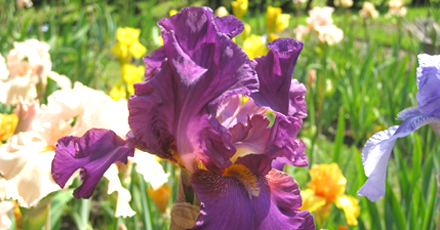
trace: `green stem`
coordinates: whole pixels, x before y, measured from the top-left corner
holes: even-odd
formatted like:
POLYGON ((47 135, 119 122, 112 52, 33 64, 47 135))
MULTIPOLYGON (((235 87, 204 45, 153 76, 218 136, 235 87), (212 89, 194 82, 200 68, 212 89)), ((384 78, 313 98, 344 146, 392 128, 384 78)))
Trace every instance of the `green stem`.
POLYGON ((142 175, 141 175, 137 173, 137 175, 139 178, 139 184, 141 192, 141 199, 143 210, 143 216, 144 226, 146 230, 151 230, 153 229, 151 219, 149 205, 146 192, 145 181, 142 175))

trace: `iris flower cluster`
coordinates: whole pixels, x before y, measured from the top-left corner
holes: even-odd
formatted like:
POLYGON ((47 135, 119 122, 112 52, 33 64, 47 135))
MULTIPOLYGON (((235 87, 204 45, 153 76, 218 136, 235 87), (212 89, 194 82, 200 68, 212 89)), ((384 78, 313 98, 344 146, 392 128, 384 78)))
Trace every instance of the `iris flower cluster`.
POLYGON ((267 55, 250 60, 244 51, 231 40, 244 29, 243 23, 233 16, 215 17, 210 8, 189 7, 171 17, 158 21, 164 45, 145 58, 146 68, 144 82, 134 84, 135 92, 128 101, 130 131, 124 140, 109 129, 91 129, 81 137, 69 136, 59 139, 56 148, 56 155, 52 164, 52 174, 55 181, 62 187, 77 169, 81 168, 82 185, 74 190, 74 197, 88 198, 107 169, 113 162, 127 162, 127 158, 133 156, 136 148, 176 163, 190 176, 190 183, 200 204, 200 213, 192 229, 315 229, 312 215, 307 211, 299 211, 302 201, 299 186, 291 176, 279 170, 287 163, 296 166, 309 166, 304 143, 296 138, 306 115, 305 86, 291 77, 303 43, 292 39, 278 39, 267 45, 270 49, 267 55), (272 126, 266 116, 267 110, 277 115, 272 126))
POLYGON ((387 130, 381 131, 373 135, 366 143, 362 152, 362 156, 365 173, 369 178, 364 185, 358 192, 359 195, 365 196, 372 201, 376 201, 385 195, 386 188, 385 185, 387 166, 393 147, 397 139, 408 135, 423 126, 429 124, 434 130, 438 137, 440 137, 440 59, 440 55, 432 56, 425 54, 418 55, 419 65, 417 72, 417 83, 418 91, 416 95, 418 106, 406 109, 400 112, 397 116, 398 119, 403 121, 400 125, 392 126, 387 130))

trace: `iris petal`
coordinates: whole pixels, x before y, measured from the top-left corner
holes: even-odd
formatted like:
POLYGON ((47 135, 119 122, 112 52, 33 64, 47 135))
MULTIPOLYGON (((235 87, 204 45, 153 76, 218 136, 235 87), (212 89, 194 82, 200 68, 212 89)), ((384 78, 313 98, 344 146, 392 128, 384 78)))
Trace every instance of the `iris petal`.
POLYGON ((263 229, 267 230, 274 229, 315 229, 312 215, 307 211, 299 211, 298 209, 301 205, 301 197, 298 185, 291 176, 276 170, 271 170, 267 176, 258 176, 258 183, 261 188, 260 194, 256 197, 248 194, 246 189, 240 181, 233 177, 217 175, 205 170, 197 170, 191 177, 191 182, 196 193, 202 204, 200 213, 196 225, 193 229, 263 229))
POLYGON ((341 195, 335 203, 338 208, 343 209, 346 217, 347 223, 349 225, 356 225, 358 224, 357 217, 359 216, 360 212, 358 202, 354 197, 345 195, 341 195))
POLYGON ((301 195, 303 200, 303 204, 300 209, 303 210, 307 210, 311 212, 318 210, 325 205, 326 205, 327 201, 325 197, 315 195, 315 191, 312 189, 306 189, 303 191, 301 191, 301 195))
POLYGON ((113 131, 104 129, 91 129, 85 133, 82 137, 67 136, 60 139, 56 146, 56 153, 52 165, 52 174, 53 178, 57 184, 63 187, 70 177, 77 169, 81 168, 80 174, 83 184, 74 191, 74 195, 77 199, 78 197, 89 198, 92 194, 94 189, 104 174, 111 165, 116 162, 122 162, 127 163, 127 156, 134 156, 134 149, 129 147, 127 143, 123 139, 116 135, 113 131), (64 163, 69 161, 69 164, 64 163))
POLYGON ((423 116, 423 115, 417 107, 411 107, 406 109, 405 109, 398 113, 397 118, 399 120, 405 120, 410 118, 419 116, 423 116))
MULTIPOLYGON (((235 150, 229 140, 231 135, 226 128, 222 126, 215 117, 216 107, 224 99, 235 94, 250 94, 258 89, 258 80, 244 51, 230 40, 229 36, 218 31, 213 21, 212 11, 201 8, 190 7, 168 19, 163 19, 159 23, 164 41, 164 49, 157 52, 157 57, 148 58, 144 60, 163 60, 158 69, 148 70, 156 76, 146 76, 147 81, 135 85, 135 94, 129 101, 129 123, 135 137, 146 148, 140 149, 165 158, 173 159, 178 151, 182 166, 192 172, 197 168, 196 157, 200 159, 204 165, 218 172, 231 165, 229 158, 234 154, 235 150)), ((159 66, 157 61, 155 66, 159 66)))
POLYGON ((418 117, 412 117, 406 120, 399 126, 395 126, 391 127, 387 130, 376 133, 366 143, 362 152, 363 163, 366 176, 369 177, 363 187, 358 191, 358 195, 367 196, 372 201, 380 200, 380 197, 385 195, 385 183, 387 164, 396 139, 406 136, 423 126, 430 123, 438 122, 439 118, 433 117, 420 116, 418 117))
POLYGON ((278 39, 267 45, 271 49, 266 56, 260 57, 253 59, 253 63, 254 67, 257 72, 260 83, 260 91, 251 95, 258 106, 269 108, 286 116, 291 116, 295 115, 303 118, 307 116, 306 111, 306 104, 304 97, 306 91, 305 87, 296 80, 292 80, 293 71, 298 57, 303 47, 303 43, 292 39, 278 39))
POLYGON ((440 59, 440 55, 432 56, 425 54, 418 55, 419 62, 419 66, 417 69, 417 81, 418 91, 416 95, 418 103, 418 107, 421 112, 426 116, 440 116, 440 59))

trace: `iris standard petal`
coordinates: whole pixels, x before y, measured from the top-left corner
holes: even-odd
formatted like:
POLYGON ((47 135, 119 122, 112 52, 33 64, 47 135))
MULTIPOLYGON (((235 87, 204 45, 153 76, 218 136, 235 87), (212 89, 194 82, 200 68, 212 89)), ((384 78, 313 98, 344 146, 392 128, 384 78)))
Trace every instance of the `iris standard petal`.
POLYGON ((242 179, 236 177, 219 175, 203 170, 197 170, 191 177, 191 182, 196 193, 202 204, 199 217, 193 229, 263 229, 267 230, 274 229, 315 229, 312 215, 307 211, 299 211, 298 209, 301 205, 301 198, 298 185, 291 176, 276 170, 271 170, 267 176, 258 176, 254 182, 262 189, 256 197, 253 191, 249 192, 249 188, 255 185, 247 185, 243 184, 242 179))
POLYGON ((418 116, 420 117, 412 117, 406 120, 399 126, 395 126, 391 127, 387 130, 376 133, 366 143, 362 152, 362 156, 365 173, 368 179, 362 188, 358 191, 358 195, 367 196, 372 201, 380 200, 380 197, 385 195, 385 184, 387 164, 396 139, 406 136, 423 126, 430 123, 438 122, 440 119, 433 117, 418 116))
POLYGON ((78 197, 89 198, 92 194, 94 189, 103 175, 111 165, 112 163, 119 162, 127 163, 127 156, 134 156, 134 148, 130 148, 126 142, 110 130, 102 129, 91 129, 85 133, 82 137, 67 136, 60 139, 56 146, 56 154, 52 163, 52 174, 53 178, 57 184, 63 187, 72 174, 78 169, 81 168, 80 174, 83 184, 74 191, 74 195, 77 199, 78 197))
POLYGON ((301 140, 297 140, 296 138, 302 125, 302 119, 295 116, 285 117, 276 112, 277 116, 274 123, 271 129, 272 133, 272 137, 273 143, 269 150, 273 153, 273 158, 284 157, 288 160, 287 163, 295 166, 302 167, 306 167, 309 165, 307 156, 305 152, 306 148, 305 143, 301 140))
POLYGON ((431 56, 426 54, 418 54, 419 66, 417 69, 417 81, 418 91, 416 95, 418 103, 418 107, 421 112, 426 116, 440 116, 440 55, 431 56))
POLYGON ((154 50, 150 56, 145 56, 143 59, 146 65, 144 66, 146 67, 145 74, 145 80, 149 80, 157 74, 162 70, 163 63, 166 59, 165 47, 161 46, 163 47, 157 48, 159 49, 154 50))
POLYGON ((166 40, 163 34, 172 31, 175 33, 177 41, 185 54, 186 54, 198 65, 205 68, 211 66, 213 57, 212 53, 215 48, 214 43, 217 39, 217 31, 231 39, 231 34, 238 34, 243 30, 244 26, 242 22, 238 20, 231 20, 218 18, 214 20, 214 15, 211 9, 207 7, 188 7, 190 8, 185 8, 179 13, 170 18, 166 18, 159 21, 158 24, 161 27, 163 40, 166 45, 166 40))
POLYGON ((299 84, 296 80, 292 80, 293 71, 298 57, 303 47, 303 43, 292 39, 283 38, 285 39, 278 39, 267 45, 271 49, 266 56, 260 57, 253 59, 253 63, 254 67, 257 72, 260 83, 260 87, 259 92, 252 94, 251 97, 259 106, 269 108, 286 116, 290 116, 297 115, 303 118, 307 116, 306 111, 306 103, 304 97, 306 90, 303 84, 299 84))
POLYGON ((163 158, 174 159, 190 171, 194 171, 197 163, 195 160, 197 156, 204 164, 222 168, 228 167, 230 163, 229 158, 234 154, 235 150, 229 140, 230 135, 215 117, 217 104, 227 97, 238 94, 249 94, 258 90, 258 80, 245 53, 227 35, 217 32, 212 23, 212 12, 202 8, 190 7, 169 19, 163 19, 158 23, 162 28, 162 36, 164 40, 164 50, 166 57, 162 63, 159 71, 155 76, 147 77, 148 81, 135 84, 135 95, 129 99, 129 123, 135 138, 146 147, 142 149, 163 158), (178 160, 173 157, 176 153, 180 154, 178 160))
POLYGON ((294 144, 293 145, 293 151, 286 151, 286 154, 276 157, 272 162, 272 168, 279 169, 277 170, 283 171, 285 164, 288 164, 299 167, 309 167, 308 158, 305 152, 307 148, 305 144, 302 140, 295 140, 294 144))
POLYGON ((244 30, 244 23, 242 22, 236 17, 232 15, 226 15, 228 16, 220 17, 216 17, 214 18, 214 22, 216 26, 218 31, 227 35, 232 39, 234 37, 240 33, 244 30))
POLYGON ((248 118, 248 121, 244 123, 242 122, 238 123, 229 130, 232 135, 231 140, 237 150, 231 159, 232 163, 236 162, 244 165, 252 170, 256 175, 266 175, 270 170, 272 165, 281 171, 286 163, 296 166, 303 167, 308 166, 308 159, 305 153, 306 147, 304 143, 300 140, 295 140, 302 125, 302 119, 294 117, 277 116, 275 122, 272 127, 268 127, 269 123, 265 115, 258 114, 248 118))
POLYGON ((223 126, 227 127, 231 127, 237 123, 236 118, 237 115, 241 108, 242 101, 241 96, 242 95, 234 95, 232 96, 227 98, 223 100, 218 104, 217 108, 216 117, 223 126))

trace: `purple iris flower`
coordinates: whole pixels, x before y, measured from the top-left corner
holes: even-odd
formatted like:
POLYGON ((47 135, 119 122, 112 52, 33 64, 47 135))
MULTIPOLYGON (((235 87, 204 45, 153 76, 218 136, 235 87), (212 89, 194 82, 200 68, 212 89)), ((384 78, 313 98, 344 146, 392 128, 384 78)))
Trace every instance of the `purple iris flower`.
MULTIPOLYGON (((369 177, 365 184, 358 192, 359 195, 368 197, 372 201, 378 200, 385 195, 385 184, 387 164, 396 139, 406 136, 423 126, 429 124, 433 127, 440 127, 440 56, 432 56, 425 54, 418 55, 419 65, 417 72, 417 81, 418 91, 416 95, 418 107, 405 109, 398 114, 398 119, 404 121, 398 126, 392 126, 387 130, 376 133, 366 143, 362 152, 363 163, 366 175, 369 177)), ((440 130, 435 129, 436 133, 440 130)))
MULTIPOLYGON (((105 150, 84 153, 81 143, 86 143, 81 140, 99 130, 94 130, 79 139, 72 137, 63 138, 58 143, 52 173, 63 180, 74 172, 73 168, 84 168, 82 175, 83 181, 96 176, 87 175, 91 157, 104 151, 109 153, 108 157, 95 158, 101 161, 94 164, 106 168, 115 160, 123 161, 131 155, 134 147, 177 163, 190 175, 191 184, 202 205, 197 222, 193 229, 315 229, 312 215, 307 211, 299 211, 302 201, 297 183, 292 177, 278 170, 286 163, 297 166, 309 166, 304 143, 296 138, 306 116, 305 87, 296 80, 292 80, 293 69, 304 44, 292 39, 278 39, 268 45, 271 50, 266 56, 249 60, 245 52, 231 40, 244 29, 243 23, 233 16, 215 17, 209 8, 188 7, 172 17, 159 21, 164 45, 145 58, 146 68, 145 81, 135 84, 135 94, 128 101, 130 133, 125 141, 115 140, 118 144, 101 144, 105 150), (64 159, 78 159, 68 171, 57 166, 64 159), (267 108, 275 113, 277 117, 271 127, 266 116, 267 108)), ((93 190, 94 186, 82 185, 93 190)), ((113 136, 112 131, 107 130, 109 136, 113 136)), ((78 194, 90 194, 78 190, 78 194)), ((94 181, 96 187, 99 179, 94 181)))
POLYGON ((56 147, 56 154, 52 163, 52 176, 55 182, 63 188, 70 177, 76 170, 81 168, 80 175, 83 184, 74 191, 74 197, 79 198, 89 198, 92 194, 97 184, 112 163, 121 162, 127 163, 127 156, 134 156, 134 149, 129 147, 128 143, 117 135, 112 131, 105 129, 91 129, 84 134, 81 138, 72 136, 64 137, 58 140, 56 147))

